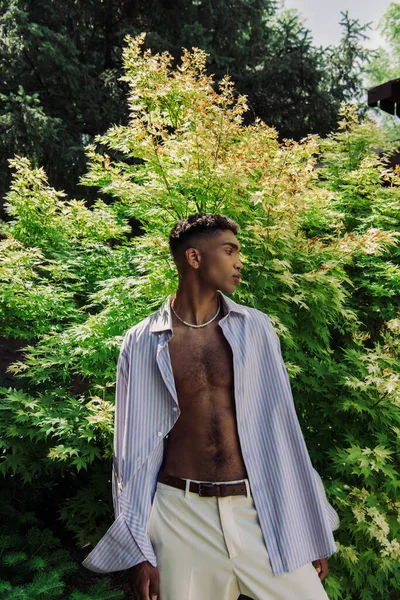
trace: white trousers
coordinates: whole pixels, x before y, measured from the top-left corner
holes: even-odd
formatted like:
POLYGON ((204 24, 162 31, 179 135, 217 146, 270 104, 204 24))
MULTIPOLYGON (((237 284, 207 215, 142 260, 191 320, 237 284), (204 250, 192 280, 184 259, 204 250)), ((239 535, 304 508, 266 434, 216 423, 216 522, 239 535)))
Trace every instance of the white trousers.
POLYGON ((273 574, 247 479, 247 496, 204 497, 188 492, 188 479, 186 491, 158 482, 149 522, 149 535, 155 551, 160 575, 160 600, 237 600, 241 593, 255 600, 329 600, 327 595, 312 562, 294 571, 277 576, 273 574))

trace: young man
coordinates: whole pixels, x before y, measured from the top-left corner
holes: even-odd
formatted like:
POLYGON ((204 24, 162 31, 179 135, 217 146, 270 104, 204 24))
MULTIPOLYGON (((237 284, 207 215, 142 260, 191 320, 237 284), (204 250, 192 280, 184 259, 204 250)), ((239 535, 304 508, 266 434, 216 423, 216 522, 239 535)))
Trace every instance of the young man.
POLYGON ((236 600, 241 593, 257 600, 327 600, 322 582, 328 571, 326 557, 337 551, 332 532, 339 526, 337 514, 327 500, 320 477, 313 468, 299 426, 278 339, 265 313, 235 303, 225 295, 233 293, 240 281, 242 268, 237 224, 223 215, 197 214, 177 223, 170 234, 170 248, 180 276, 176 295, 167 299, 163 307, 127 332, 121 349, 117 374, 114 477, 113 486, 116 521, 82 564, 99 573, 130 568, 130 577, 136 600, 236 600))

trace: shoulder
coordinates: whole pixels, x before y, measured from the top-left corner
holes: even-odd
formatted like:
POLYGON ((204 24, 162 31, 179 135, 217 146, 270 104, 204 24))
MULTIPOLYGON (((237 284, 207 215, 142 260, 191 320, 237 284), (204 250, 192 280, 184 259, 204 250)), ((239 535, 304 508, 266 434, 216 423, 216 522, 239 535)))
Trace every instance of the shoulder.
POLYGON ((254 322, 264 325, 270 326, 272 324, 268 315, 262 311, 258 309, 249 307, 243 307, 245 308, 250 319, 254 322))
POLYGON ((147 342, 151 334, 150 332, 150 328, 152 320, 157 315, 157 311, 156 311, 144 319, 127 330, 124 335, 121 347, 121 353, 128 353, 135 345, 145 343, 145 339, 147 342))
POLYGON ((276 342, 277 334, 274 328, 270 318, 267 314, 258 309, 253 308, 249 308, 249 319, 253 325, 258 328, 263 330, 268 336, 273 338, 276 342))
POLYGON ((236 306, 244 316, 245 322, 247 327, 251 332, 255 330, 264 332, 266 338, 269 340, 280 349, 280 341, 269 316, 261 310, 244 305, 235 303, 236 306))
POLYGON ((262 311, 258 309, 250 307, 246 305, 237 303, 230 299, 229 303, 232 309, 237 311, 245 316, 247 321, 252 324, 256 324, 263 327, 267 327, 268 329, 273 328, 271 321, 268 315, 262 311))

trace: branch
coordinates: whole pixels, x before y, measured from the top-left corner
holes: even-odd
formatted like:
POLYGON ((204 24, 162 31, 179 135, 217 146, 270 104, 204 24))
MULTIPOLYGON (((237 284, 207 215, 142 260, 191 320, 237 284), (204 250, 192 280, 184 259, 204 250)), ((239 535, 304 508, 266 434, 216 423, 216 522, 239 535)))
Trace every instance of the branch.
POLYGON ((385 399, 386 396, 388 396, 388 392, 386 392, 371 408, 372 411, 383 399, 385 399))

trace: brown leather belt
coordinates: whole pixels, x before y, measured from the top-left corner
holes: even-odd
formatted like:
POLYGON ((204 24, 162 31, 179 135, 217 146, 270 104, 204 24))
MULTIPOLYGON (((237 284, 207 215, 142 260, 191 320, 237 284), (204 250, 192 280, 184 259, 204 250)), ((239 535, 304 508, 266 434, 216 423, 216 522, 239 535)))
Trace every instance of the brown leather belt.
MULTIPOLYGON (((247 496, 247 491, 245 482, 220 484, 208 483, 198 483, 191 481, 189 487, 189 491, 196 493, 202 497, 223 497, 235 495, 243 495, 247 496)), ((184 490, 186 489, 186 480, 172 476, 162 472, 159 472, 158 477, 158 481, 159 481, 173 487, 184 490)))

